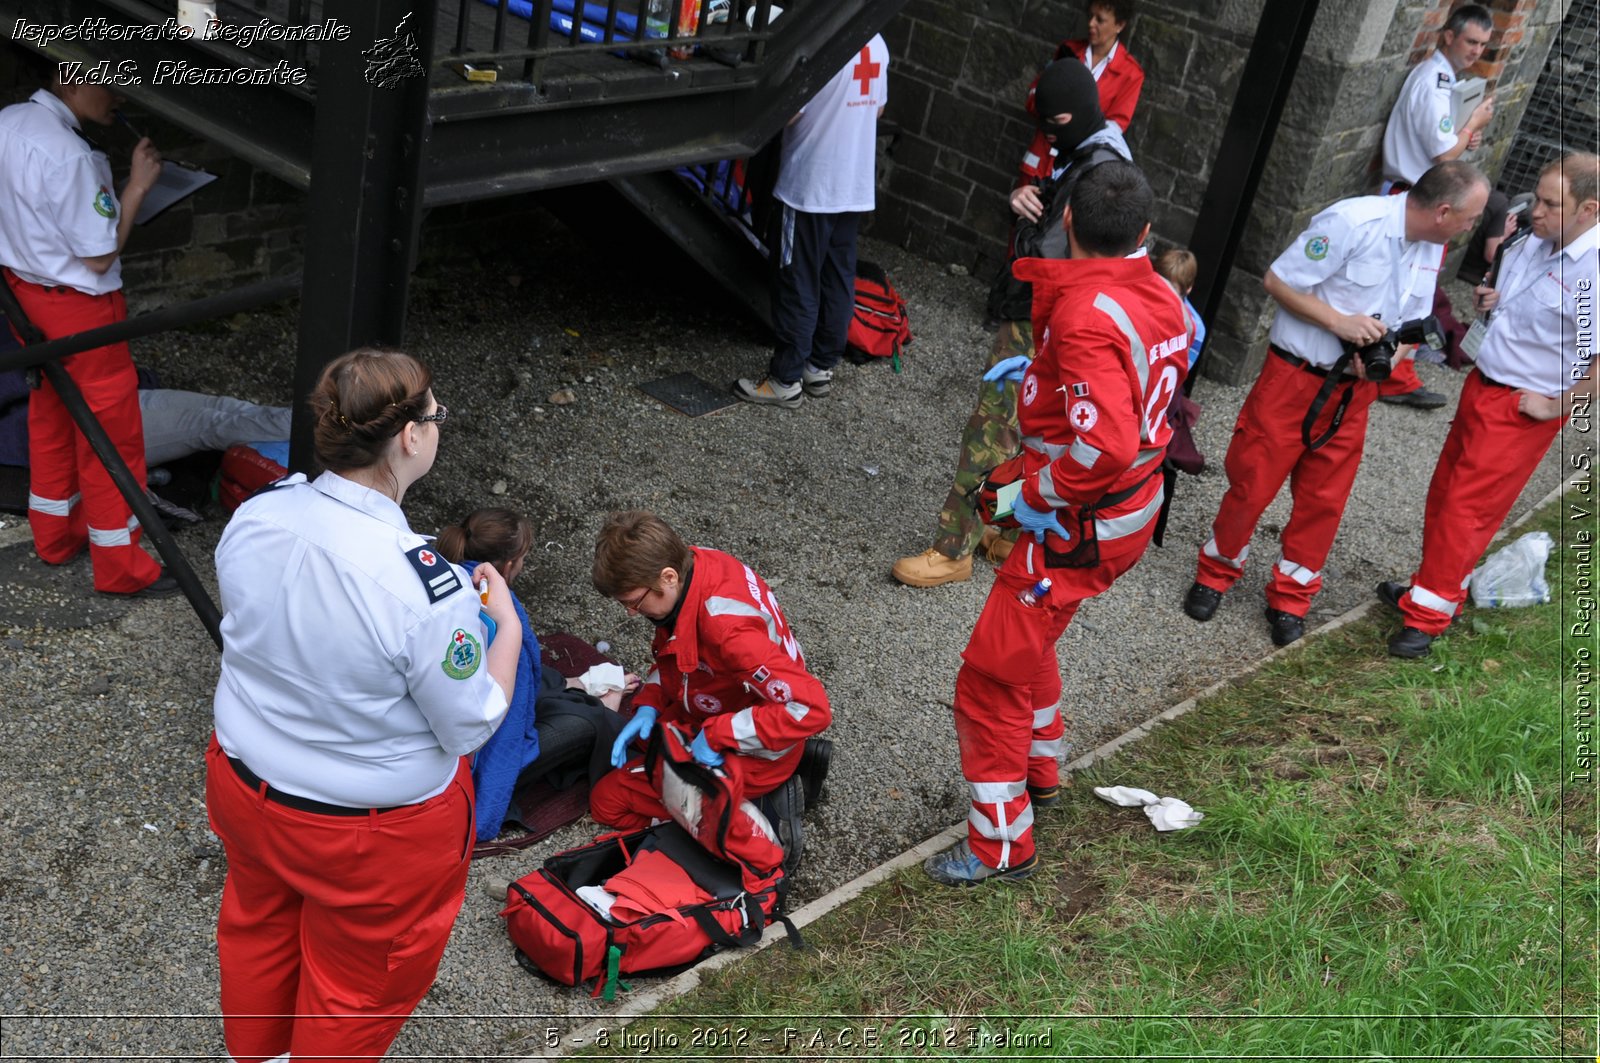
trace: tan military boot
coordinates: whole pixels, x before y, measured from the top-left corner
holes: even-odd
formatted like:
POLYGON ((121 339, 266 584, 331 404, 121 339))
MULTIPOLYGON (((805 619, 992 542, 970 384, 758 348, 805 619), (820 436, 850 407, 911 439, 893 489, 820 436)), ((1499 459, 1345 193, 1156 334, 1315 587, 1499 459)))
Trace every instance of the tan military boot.
POLYGON ((1004 563, 1015 544, 1014 540, 1005 537, 999 529, 992 526, 986 526, 979 544, 979 550, 986 554, 997 567, 1004 563))
POLYGON ((947 558, 937 550, 930 548, 923 553, 898 560, 892 568, 892 576, 903 584, 914 587, 935 587, 946 583, 968 580, 972 573, 972 558, 970 554, 954 559, 947 558))

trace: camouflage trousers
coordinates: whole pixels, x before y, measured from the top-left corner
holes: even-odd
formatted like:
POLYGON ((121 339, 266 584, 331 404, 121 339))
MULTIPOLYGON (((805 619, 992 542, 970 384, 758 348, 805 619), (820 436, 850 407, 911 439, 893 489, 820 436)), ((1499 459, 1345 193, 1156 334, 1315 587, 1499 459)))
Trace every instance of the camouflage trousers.
MULTIPOLYGON (((953 486, 940 513, 934 549, 952 560, 972 553, 983 534, 983 525, 973 506, 977 490, 990 470, 1020 451, 1020 436, 1016 416, 1018 385, 1013 381, 998 389, 989 382, 980 382, 979 399, 962 433, 960 454, 953 486)), ((1002 321, 985 370, 1012 356, 1034 357, 1031 321, 1002 321)), ((1017 532, 1013 530, 1004 535, 1014 541, 1017 532)))

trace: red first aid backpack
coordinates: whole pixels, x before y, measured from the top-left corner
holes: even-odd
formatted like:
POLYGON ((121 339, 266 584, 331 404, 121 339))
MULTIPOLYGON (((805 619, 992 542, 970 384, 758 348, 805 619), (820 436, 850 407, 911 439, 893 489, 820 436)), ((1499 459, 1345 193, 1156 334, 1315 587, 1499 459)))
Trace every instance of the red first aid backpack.
POLYGON ((245 444, 236 444, 225 451, 220 467, 217 484, 219 500, 227 512, 231 513, 263 487, 288 475, 288 470, 277 462, 245 444))
POLYGON ((539 870, 510 884, 501 917, 524 969, 573 987, 595 978, 595 995, 612 1000, 624 974, 668 975, 687 968, 724 948, 755 945, 769 922, 781 921, 798 947, 798 934, 781 912, 787 886, 781 866, 782 848, 773 840, 771 866, 759 867, 727 860, 721 846, 741 797, 723 776, 694 762, 685 736, 670 724, 658 727, 645 762, 675 820, 644 830, 603 836, 593 843, 552 855, 539 870), (578 891, 613 883, 612 914, 603 915, 578 891), (658 909, 642 914, 628 902, 644 893, 662 899, 658 909), (621 877, 628 878, 631 890, 614 885, 621 877))
POLYGON ((895 370, 899 372, 899 356, 902 348, 912 342, 913 338, 909 325, 905 300, 894 287, 881 267, 871 262, 858 261, 855 282, 855 303, 847 337, 847 354, 857 365, 875 357, 891 357, 895 370))

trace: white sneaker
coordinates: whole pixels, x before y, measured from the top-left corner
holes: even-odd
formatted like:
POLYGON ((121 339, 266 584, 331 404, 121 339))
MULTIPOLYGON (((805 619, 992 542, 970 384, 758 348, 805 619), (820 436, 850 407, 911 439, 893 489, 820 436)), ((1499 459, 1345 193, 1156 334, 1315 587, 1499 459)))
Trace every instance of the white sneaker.
POLYGON ((733 389, 736 396, 745 401, 761 405, 771 405, 791 409, 798 408, 804 397, 801 383, 784 384, 768 376, 756 382, 744 377, 737 380, 733 389))
POLYGON ((834 371, 816 368, 807 360, 802 367, 801 384, 805 394, 820 398, 829 395, 834 377, 834 371))

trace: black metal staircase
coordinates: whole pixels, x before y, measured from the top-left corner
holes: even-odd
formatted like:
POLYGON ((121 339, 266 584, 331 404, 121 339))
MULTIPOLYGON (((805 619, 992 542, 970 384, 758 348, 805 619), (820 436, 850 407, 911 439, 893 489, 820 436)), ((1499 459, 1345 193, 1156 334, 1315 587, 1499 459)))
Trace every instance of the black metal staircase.
POLYGON ((582 17, 562 31, 558 0, 220 0, 217 14, 228 30, 218 39, 184 38, 172 29, 177 0, 13 0, 0 6, 7 35, 23 20, 67 26, 137 27, 137 34, 21 42, 63 62, 110 63, 140 79, 117 87, 142 107, 199 134, 309 194, 292 460, 300 469, 310 464, 309 426, 297 420, 305 397, 325 361, 360 343, 401 343, 408 281, 423 213, 431 207, 573 184, 609 181, 763 317, 765 293, 750 285, 750 241, 667 175, 674 167, 754 155, 906 0, 789 0, 780 6, 769 0, 664 0, 666 35, 633 40, 626 27, 649 23, 653 0, 576 0, 582 17), (462 64, 495 71, 493 82, 467 80, 462 64), (716 21, 716 7, 735 16, 716 21))

